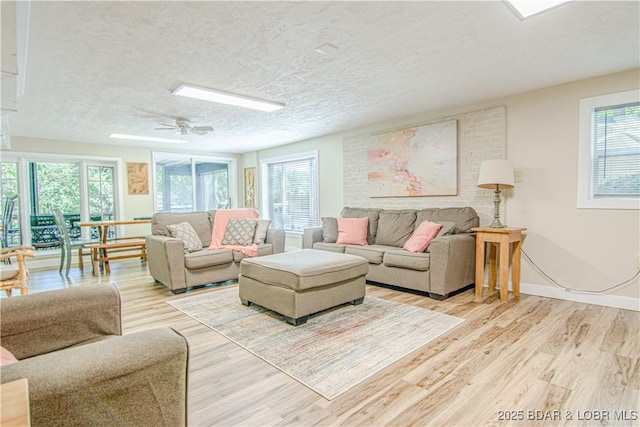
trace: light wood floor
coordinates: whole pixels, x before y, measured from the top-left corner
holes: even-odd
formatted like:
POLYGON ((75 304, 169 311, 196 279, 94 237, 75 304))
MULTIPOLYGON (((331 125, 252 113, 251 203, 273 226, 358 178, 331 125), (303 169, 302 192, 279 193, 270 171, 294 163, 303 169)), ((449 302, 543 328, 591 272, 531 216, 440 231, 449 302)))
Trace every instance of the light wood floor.
MULTIPOLYGON (((332 401, 326 400, 270 365, 168 305, 165 301, 183 296, 175 296, 152 280, 145 265, 134 259, 112 264, 112 275, 95 278, 87 266, 83 273, 74 267, 68 280, 55 271, 32 271, 29 280, 29 293, 109 282, 116 284, 122 292, 124 333, 159 326, 172 326, 186 336, 190 344, 189 426, 305 426, 318 425, 373 426, 598 425, 640 425, 640 313, 617 309, 524 295, 516 302, 501 304, 496 294, 482 303, 474 302, 473 291, 469 290, 444 301, 373 286, 366 287, 369 295, 414 305, 464 318, 465 322, 436 341, 411 354, 332 401)), ((216 290, 212 287, 188 291, 185 296, 216 290)))

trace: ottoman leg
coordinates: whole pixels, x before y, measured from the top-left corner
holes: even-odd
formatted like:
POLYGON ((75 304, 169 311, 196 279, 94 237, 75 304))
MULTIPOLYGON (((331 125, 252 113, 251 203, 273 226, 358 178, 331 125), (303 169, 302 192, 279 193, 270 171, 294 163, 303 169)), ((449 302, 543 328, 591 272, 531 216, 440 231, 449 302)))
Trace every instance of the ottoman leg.
POLYGON ((364 299, 364 297, 360 297, 362 298, 359 298, 350 302, 354 305, 359 305, 363 303, 364 299))
POLYGON ((244 299, 241 299, 241 303, 246 306, 251 306, 252 304, 252 302, 244 299))
POLYGON ((284 316, 285 321, 290 324, 294 326, 297 326, 306 323, 308 319, 308 316, 302 316, 298 318, 293 318, 286 316, 284 316))

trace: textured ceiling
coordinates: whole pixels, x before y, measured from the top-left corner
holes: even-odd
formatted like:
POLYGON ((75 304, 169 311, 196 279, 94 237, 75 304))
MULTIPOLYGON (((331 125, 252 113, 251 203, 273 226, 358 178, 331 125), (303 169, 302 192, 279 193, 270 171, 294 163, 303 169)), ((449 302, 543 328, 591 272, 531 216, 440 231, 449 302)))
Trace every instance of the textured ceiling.
POLYGON ((328 134, 417 113, 478 102, 551 85, 638 67, 640 59, 640 2, 572 2, 521 22, 501 1, 447 2, 246 2, 242 1, 178 2, 49 2, 31 2, 29 42, 24 96, 18 98, 18 112, 8 115, 11 135, 86 142, 146 146, 150 143, 109 140, 111 132, 174 138, 171 132, 153 131, 158 124, 180 117, 189 118, 193 125, 212 125, 216 131, 204 136, 190 135, 182 148, 200 151, 240 153, 328 134), (286 108, 271 114, 169 95, 170 90, 182 81, 286 103, 286 108), (327 42, 340 47, 330 55, 321 55, 313 49, 327 42))

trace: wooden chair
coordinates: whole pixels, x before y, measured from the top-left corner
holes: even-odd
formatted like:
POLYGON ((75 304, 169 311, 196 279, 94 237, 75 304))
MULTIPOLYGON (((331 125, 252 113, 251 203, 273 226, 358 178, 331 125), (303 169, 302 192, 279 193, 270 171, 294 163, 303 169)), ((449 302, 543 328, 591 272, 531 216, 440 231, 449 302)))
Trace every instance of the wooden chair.
POLYGON ((59 272, 61 272, 66 259, 65 277, 69 275, 72 257, 72 252, 77 249, 78 251, 78 265, 80 269, 84 269, 83 256, 91 256, 91 250, 86 248, 85 245, 93 242, 80 242, 72 243, 70 239, 70 234, 62 210, 56 207, 53 211, 54 219, 57 229, 60 245, 60 261, 59 272))
POLYGON ((27 286, 27 280, 28 272, 26 262, 26 257, 34 257, 32 246, 27 246, 23 245, 0 249, 0 260, 15 258, 16 262, 15 264, 0 266, 0 290, 4 290, 9 298, 12 294, 12 289, 20 289, 20 294, 24 295, 28 293, 27 286))

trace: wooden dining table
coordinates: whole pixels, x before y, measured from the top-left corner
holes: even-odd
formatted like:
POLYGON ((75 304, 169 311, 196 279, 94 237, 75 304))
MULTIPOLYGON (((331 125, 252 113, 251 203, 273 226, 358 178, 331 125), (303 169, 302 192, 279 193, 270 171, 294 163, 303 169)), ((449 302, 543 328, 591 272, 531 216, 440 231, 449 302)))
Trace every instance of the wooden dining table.
POLYGON ((85 245, 85 247, 92 250, 92 258, 94 275, 98 275, 100 270, 110 273, 109 261, 113 260, 138 257, 146 261, 146 248, 144 236, 122 237, 109 238, 109 232, 111 227, 130 225, 151 224, 151 219, 146 218, 142 219, 120 220, 106 220, 82 222, 78 223, 80 227, 97 227, 100 241, 98 243, 85 245), (124 252, 129 252, 128 254, 110 255, 115 252, 117 253, 124 252), (130 252, 138 250, 138 253, 130 252))
POLYGON ((96 227, 98 230, 99 238, 102 243, 107 243, 108 237, 110 227, 125 225, 147 224, 151 223, 151 219, 132 219, 130 220, 104 220, 96 221, 80 222, 79 225, 81 227, 96 227))

